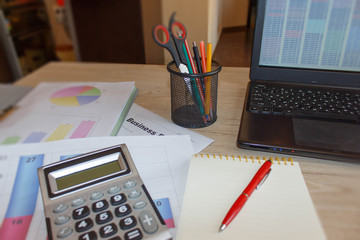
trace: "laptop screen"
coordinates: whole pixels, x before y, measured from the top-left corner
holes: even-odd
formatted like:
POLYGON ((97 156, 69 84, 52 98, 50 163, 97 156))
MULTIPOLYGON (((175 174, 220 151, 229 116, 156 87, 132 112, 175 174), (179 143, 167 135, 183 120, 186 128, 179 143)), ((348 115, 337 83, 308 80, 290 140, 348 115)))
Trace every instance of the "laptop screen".
POLYGON ((270 80, 284 82, 292 82, 334 86, 353 87, 360 88, 360 0, 259 0, 254 40, 250 79, 255 80, 270 80))
POLYGON ((360 72, 360 1, 352 0, 307 0, 287 1, 269 0, 266 3, 265 15, 260 56, 260 65, 265 66, 323 69, 360 72))

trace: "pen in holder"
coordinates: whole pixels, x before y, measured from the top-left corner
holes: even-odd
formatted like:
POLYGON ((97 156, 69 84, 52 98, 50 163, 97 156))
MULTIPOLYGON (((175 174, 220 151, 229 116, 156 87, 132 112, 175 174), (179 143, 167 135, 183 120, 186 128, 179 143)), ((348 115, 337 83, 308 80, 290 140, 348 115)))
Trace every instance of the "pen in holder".
POLYGON ((200 74, 191 74, 181 73, 173 61, 166 66, 170 74, 171 90, 171 117, 173 122, 178 125, 188 128, 200 128, 208 126, 214 123, 217 118, 217 106, 218 74, 221 70, 221 66, 217 61, 212 61, 211 70, 212 71, 200 74))

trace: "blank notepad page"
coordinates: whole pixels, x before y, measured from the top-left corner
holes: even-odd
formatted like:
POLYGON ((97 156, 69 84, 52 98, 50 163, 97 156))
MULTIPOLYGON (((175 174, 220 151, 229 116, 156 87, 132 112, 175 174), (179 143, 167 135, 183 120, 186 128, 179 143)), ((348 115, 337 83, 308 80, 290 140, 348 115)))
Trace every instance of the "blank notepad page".
POLYGON ((221 156, 193 156, 191 160, 184 201, 177 238, 177 240, 202 239, 307 239, 326 239, 325 235, 306 186, 298 163, 290 161, 273 161, 272 170, 269 176, 261 187, 253 192, 251 196, 237 216, 223 232, 218 231, 224 217, 232 205, 246 187, 265 160, 248 160, 221 156))

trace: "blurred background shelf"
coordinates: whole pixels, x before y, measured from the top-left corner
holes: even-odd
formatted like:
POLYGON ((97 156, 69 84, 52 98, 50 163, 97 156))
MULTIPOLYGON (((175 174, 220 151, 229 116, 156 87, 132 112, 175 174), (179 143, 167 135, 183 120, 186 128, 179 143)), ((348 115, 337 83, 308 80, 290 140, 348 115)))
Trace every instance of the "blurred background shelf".
POLYGON ((39 0, 0 0, 0 24, 1 56, 5 56, 8 63, 4 66, 1 66, 1 72, 5 72, 7 74, 1 74, 0 78, 0 82, 13 82, 38 68, 47 62, 55 59, 54 44, 48 19, 46 7, 44 2, 39 0), (4 68, 9 66, 10 70, 4 70, 4 68))

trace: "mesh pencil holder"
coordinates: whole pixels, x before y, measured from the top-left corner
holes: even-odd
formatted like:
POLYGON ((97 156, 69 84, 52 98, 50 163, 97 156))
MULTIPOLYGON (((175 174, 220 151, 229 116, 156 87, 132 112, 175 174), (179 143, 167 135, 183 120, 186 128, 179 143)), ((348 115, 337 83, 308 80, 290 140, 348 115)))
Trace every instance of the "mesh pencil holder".
POLYGON ((214 123, 217 118, 217 104, 218 82, 218 74, 221 70, 221 66, 217 61, 212 61, 211 71, 201 74, 186 74, 179 71, 174 62, 170 62, 166 67, 170 74, 171 90, 171 118, 174 123, 180 126, 188 128, 200 128, 208 126, 214 123))

